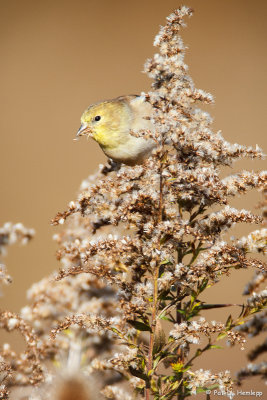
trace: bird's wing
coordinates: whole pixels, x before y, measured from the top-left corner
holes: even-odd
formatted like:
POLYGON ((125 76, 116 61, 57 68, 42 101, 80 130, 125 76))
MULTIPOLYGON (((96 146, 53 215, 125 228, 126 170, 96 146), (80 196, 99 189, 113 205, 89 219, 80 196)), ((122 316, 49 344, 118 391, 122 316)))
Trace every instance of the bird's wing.
POLYGON ((116 101, 126 101, 130 102, 135 99, 139 97, 140 97, 140 95, 132 94, 130 95, 123 95, 118 97, 113 100, 116 101))
POLYGON ((132 97, 129 102, 129 104, 133 112, 135 117, 133 119, 131 128, 134 130, 152 130, 154 129, 152 124, 151 123, 150 118, 152 114, 153 110, 153 109, 150 103, 146 102, 144 97, 142 96, 135 96, 137 97, 132 97))

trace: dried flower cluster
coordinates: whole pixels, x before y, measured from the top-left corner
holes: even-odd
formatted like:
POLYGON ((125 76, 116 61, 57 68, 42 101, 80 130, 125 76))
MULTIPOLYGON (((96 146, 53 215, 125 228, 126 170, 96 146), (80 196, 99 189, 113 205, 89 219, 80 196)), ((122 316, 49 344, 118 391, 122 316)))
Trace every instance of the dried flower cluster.
MULTIPOLYGON (((263 361, 256 364, 251 363, 267 352, 267 340, 265 335, 261 344, 258 345, 248 353, 249 364, 238 372, 238 377, 239 385, 246 378, 258 375, 267 383, 267 362, 263 361)), ((243 294, 248 295, 247 302, 250 308, 254 308, 256 310, 260 310, 263 304, 267 302, 267 286, 262 290, 262 285, 266 285, 267 275, 267 271, 256 271, 252 279, 246 286, 243 294)), ((240 246, 250 252, 257 252, 266 255, 267 251, 267 228, 263 228, 253 232, 239 241, 240 246)), ((239 327, 238 326, 238 331, 246 334, 250 337, 262 336, 267 330, 267 311, 265 307, 251 319, 239 327)), ((267 222, 266 206, 267 204, 267 189, 263 190, 264 201, 258 205, 262 209, 263 219, 263 225, 266 226, 267 222)))
MULTIPOLYGON (((231 392, 233 381, 229 372, 194 370, 194 360, 207 351, 218 348, 217 341, 225 339, 230 343, 244 346, 246 333, 253 329, 251 315, 261 315, 266 304, 266 292, 260 292, 250 297, 236 321, 230 315, 226 322, 208 321, 202 316, 206 310, 229 306, 229 304, 208 304, 201 299, 206 288, 217 283, 223 275, 229 275, 232 269, 252 267, 258 270, 257 277, 250 287, 258 287, 266 274, 267 268, 263 261, 247 257, 251 250, 266 253, 266 230, 257 230, 247 237, 227 243, 223 235, 237 223, 260 224, 263 218, 246 210, 238 210, 228 205, 231 198, 254 188, 262 191, 266 183, 267 172, 241 172, 221 179, 221 167, 230 166, 240 158, 263 158, 262 150, 230 143, 211 129, 212 120, 209 114, 198 108, 197 103, 211 104, 213 100, 211 95, 195 88, 184 61, 185 48, 180 35, 184 17, 193 14, 189 8, 181 7, 170 15, 154 41, 160 51, 145 64, 145 71, 153 81, 151 91, 142 95, 153 107, 152 121, 156 131, 136 132, 132 133, 152 138, 158 145, 144 164, 131 167, 110 162, 83 182, 77 201, 70 202, 68 209, 55 217, 53 224, 64 224, 65 229, 54 237, 59 245, 57 256, 62 266, 61 271, 33 285, 28 294, 29 304, 22 309, 20 317, 7 313, 2 313, 2 326, 8 329, 19 329, 26 339, 27 347, 23 361, 32 360, 31 366, 22 364, 22 370, 14 363, 8 363, 9 351, 7 347, 2 351, 5 379, 12 372, 16 378, 9 379, 10 385, 32 383, 39 385, 29 399, 36 400, 46 398, 48 392, 53 393, 60 372, 66 375, 68 385, 74 381, 78 384, 81 399, 89 399, 92 394, 87 391, 85 382, 90 378, 101 382, 102 396, 113 399, 133 399, 133 393, 147 400, 151 398, 166 400, 176 397, 180 399, 215 387, 231 392), (236 330, 241 324, 248 329, 236 330), (122 383, 127 380, 128 388, 122 383)), ((2 398, 7 398, 6 385, 2 391, 2 398)), ((61 399, 58 394, 50 394, 50 398, 61 399)))
MULTIPOLYGON (((6 256, 7 252, 7 246, 11 245, 18 242, 24 245, 30 240, 32 239, 35 233, 33 229, 28 229, 24 227, 21 223, 13 224, 9 222, 3 225, 0 229, 0 257, 6 256)), ((0 285, 4 284, 8 284, 12 282, 12 278, 7 272, 6 268, 4 264, 0 264, 0 285)))

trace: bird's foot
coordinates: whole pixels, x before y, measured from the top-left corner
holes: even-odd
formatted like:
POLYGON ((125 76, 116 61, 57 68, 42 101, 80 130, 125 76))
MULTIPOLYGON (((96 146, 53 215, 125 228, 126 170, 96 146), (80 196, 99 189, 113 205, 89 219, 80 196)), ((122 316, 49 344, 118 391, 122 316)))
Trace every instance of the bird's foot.
POLYGON ((110 165, 105 165, 101 171, 104 175, 106 175, 111 172, 114 171, 118 171, 121 167, 121 163, 115 162, 114 160, 110 159, 108 159, 108 164, 110 165))

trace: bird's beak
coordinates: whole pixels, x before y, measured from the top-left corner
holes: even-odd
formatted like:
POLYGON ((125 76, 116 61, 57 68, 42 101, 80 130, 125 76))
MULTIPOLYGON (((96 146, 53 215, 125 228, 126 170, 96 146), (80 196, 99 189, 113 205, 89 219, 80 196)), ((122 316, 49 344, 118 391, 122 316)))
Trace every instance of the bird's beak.
POLYGON ((92 133, 90 128, 86 123, 82 123, 82 124, 77 132, 76 137, 76 138, 80 136, 86 135, 91 136, 92 133))

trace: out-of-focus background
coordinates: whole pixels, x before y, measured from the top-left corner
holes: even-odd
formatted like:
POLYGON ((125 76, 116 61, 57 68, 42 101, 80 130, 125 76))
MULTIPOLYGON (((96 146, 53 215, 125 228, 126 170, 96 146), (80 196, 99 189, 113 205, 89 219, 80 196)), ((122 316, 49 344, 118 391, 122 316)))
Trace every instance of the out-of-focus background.
MULTIPOLYGON (((151 81, 141 72, 146 58, 152 56, 156 49, 152 45, 160 24, 165 24, 165 18, 175 8, 185 3, 177 0, 137 0, 133 1, 117 0, 48 0, 44 1, 28 0, 0 0, 0 46, 1 52, 0 75, 1 86, 0 97, 0 154, 1 188, 0 227, 5 221, 20 222, 37 230, 36 238, 26 247, 15 246, 9 249, 9 254, 5 262, 15 282, 4 290, 4 295, 1 299, 1 309, 19 310, 26 302, 26 291, 31 284, 60 267, 55 258, 56 246, 51 237, 58 229, 50 225, 50 221, 58 211, 63 211, 70 200, 75 199, 80 182, 97 168, 98 164, 105 162, 105 157, 95 142, 83 140, 72 142, 80 123, 80 115, 90 103, 124 94, 140 93, 149 89, 151 81)), ((266 121, 266 80, 267 58, 266 45, 267 23, 267 3, 263 0, 186 0, 185 4, 194 8, 195 12, 183 34, 183 38, 188 48, 186 59, 190 73, 197 86, 213 94, 216 100, 216 105, 208 108, 214 119, 214 130, 221 130, 227 140, 248 145, 257 145, 267 148, 266 121)), ((208 301, 242 303, 242 290, 253 271, 237 271, 210 290, 208 301)), ((196 367, 217 371, 229 369, 233 372, 246 362, 244 350, 229 349, 212 351, 196 367)), ((252 208, 260 199, 260 195, 254 192, 233 202, 235 206, 252 208)), ((254 169, 264 168, 264 162, 243 161, 236 164, 237 169, 254 169)), ((256 378, 243 385, 246 390, 264 390, 264 384, 256 378)), ((208 313, 211 319, 224 320, 226 311, 208 313)), ((235 229, 236 236, 250 231, 253 226, 235 229)), ((231 312, 237 317, 239 309, 233 308, 231 312)))

